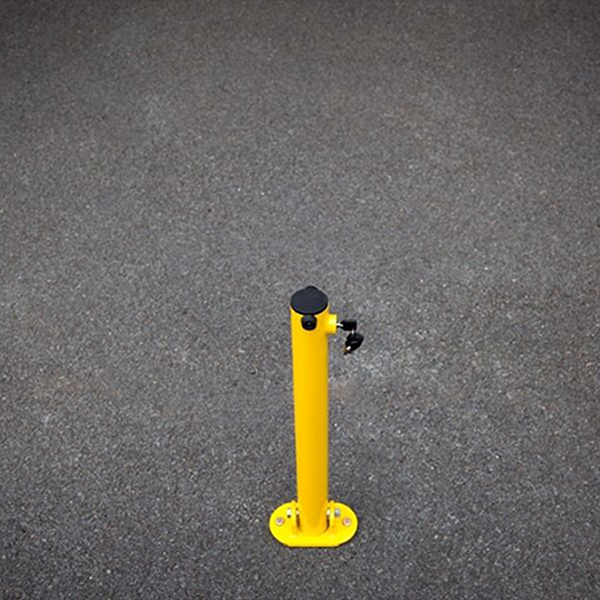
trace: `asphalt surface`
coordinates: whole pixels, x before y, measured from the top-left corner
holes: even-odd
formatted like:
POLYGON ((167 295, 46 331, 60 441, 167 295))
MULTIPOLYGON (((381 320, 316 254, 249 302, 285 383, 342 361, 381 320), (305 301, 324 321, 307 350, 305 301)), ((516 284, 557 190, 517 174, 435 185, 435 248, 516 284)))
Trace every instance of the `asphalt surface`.
POLYGON ((600 301, 600 3, 593 1, 190 1, 5 0, 0 6, 0 594, 3 599, 73 598, 320 599, 463 599, 592 600, 600 597, 600 301), (288 306, 290 294, 309 283, 323 288, 340 317, 357 318, 367 341, 355 355, 342 357, 342 337, 331 343, 331 496, 352 506, 361 520, 354 541, 337 549, 290 549, 278 544, 267 530, 270 511, 295 495, 288 306))

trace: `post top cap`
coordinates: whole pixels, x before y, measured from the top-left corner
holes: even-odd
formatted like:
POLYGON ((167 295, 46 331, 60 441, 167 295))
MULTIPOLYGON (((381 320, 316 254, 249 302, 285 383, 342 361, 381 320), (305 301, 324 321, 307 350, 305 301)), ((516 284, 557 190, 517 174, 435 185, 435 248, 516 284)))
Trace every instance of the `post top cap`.
POLYGON ((327 307, 329 302, 327 295, 315 287, 313 286, 309 286, 294 293, 291 298, 291 306, 294 311, 303 315, 316 315, 324 311, 327 307))

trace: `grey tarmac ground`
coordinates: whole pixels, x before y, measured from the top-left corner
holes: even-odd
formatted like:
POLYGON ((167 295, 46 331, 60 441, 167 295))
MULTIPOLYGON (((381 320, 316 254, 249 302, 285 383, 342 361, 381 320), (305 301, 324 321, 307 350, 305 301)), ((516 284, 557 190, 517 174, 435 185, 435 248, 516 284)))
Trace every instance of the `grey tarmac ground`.
POLYGON ((158 599, 593 600, 600 597, 600 3, 591 0, 237 1, 3 0, 0 7, 0 593, 2 599, 158 599), (295 494, 288 304, 291 293, 309 283, 324 289, 340 317, 357 317, 367 341, 355 355, 343 357, 341 336, 330 344, 331 496, 352 506, 361 520, 353 542, 334 550, 285 548, 270 537, 269 512, 295 494))

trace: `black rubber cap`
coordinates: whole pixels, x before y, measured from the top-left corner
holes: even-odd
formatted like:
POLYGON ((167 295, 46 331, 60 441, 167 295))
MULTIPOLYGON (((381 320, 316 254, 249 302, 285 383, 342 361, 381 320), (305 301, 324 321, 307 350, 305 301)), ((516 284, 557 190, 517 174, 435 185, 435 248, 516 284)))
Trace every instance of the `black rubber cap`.
POLYGON ((291 306, 295 312, 304 315, 316 315, 324 311, 329 304, 327 295, 312 285, 305 288, 294 293, 291 299, 291 306))

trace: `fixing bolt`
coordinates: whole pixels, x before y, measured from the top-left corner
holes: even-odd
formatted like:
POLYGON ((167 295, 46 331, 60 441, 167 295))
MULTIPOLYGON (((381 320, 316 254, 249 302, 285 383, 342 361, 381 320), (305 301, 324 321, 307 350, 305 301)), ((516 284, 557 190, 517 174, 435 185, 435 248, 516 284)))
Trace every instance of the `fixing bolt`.
POLYGON ((349 517, 345 517, 342 521, 342 523, 345 527, 349 527, 352 523, 352 521, 349 517))
POLYGON ((275 519, 275 523, 277 526, 281 526, 283 525, 285 521, 284 518, 280 517, 278 517, 275 519))

